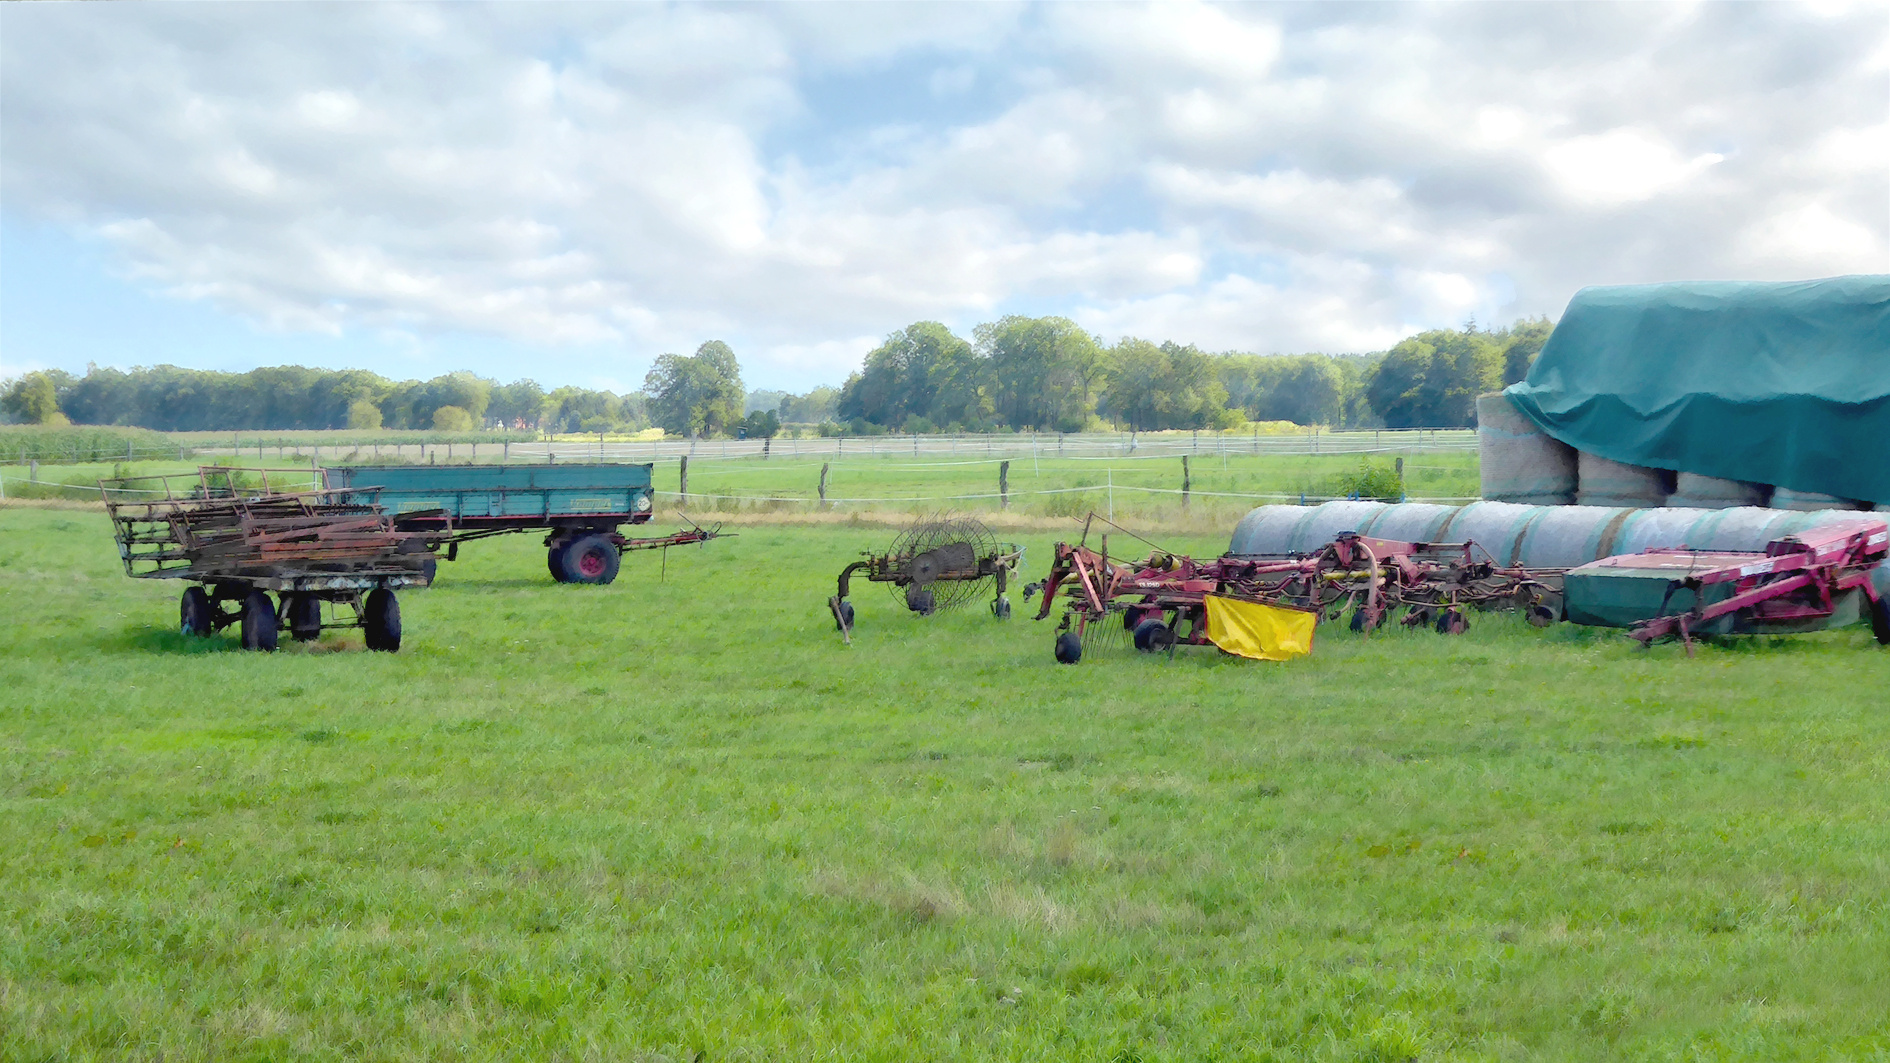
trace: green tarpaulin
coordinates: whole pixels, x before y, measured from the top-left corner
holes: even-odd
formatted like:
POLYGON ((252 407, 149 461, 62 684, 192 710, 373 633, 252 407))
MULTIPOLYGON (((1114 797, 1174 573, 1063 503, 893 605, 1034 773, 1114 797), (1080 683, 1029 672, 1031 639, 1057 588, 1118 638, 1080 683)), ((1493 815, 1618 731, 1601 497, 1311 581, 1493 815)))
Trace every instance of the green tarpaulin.
POLYGON ((1576 294, 1525 379, 1505 392, 1546 432, 1571 446, 1621 462, 1890 504, 1890 276, 1852 276, 1813 281, 1776 283, 1686 283, 1586 288, 1576 294))

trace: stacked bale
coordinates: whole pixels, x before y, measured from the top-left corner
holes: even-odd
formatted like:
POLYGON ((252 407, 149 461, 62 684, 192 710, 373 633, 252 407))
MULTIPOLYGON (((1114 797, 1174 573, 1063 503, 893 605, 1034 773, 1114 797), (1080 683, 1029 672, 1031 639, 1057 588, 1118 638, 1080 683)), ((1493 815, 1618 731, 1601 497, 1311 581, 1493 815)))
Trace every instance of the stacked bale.
POLYGON ((1725 509, 1766 505, 1771 494, 1770 489, 1765 485, 1705 476, 1681 471, 1677 476, 1675 493, 1667 499, 1667 506, 1679 508, 1708 509, 1725 509))
POLYGON ((1822 494, 1798 491, 1780 486, 1774 491, 1771 502, 1772 508, 1791 511, 1808 512, 1823 510, 1867 510, 1871 508, 1869 503, 1822 494))
POLYGON ((1505 394, 1497 392, 1478 396, 1477 409, 1482 495, 1487 500, 1532 505, 1568 505, 1574 503, 1578 485, 1576 450, 1544 433, 1535 423, 1522 414, 1505 394))
POLYGON ((1582 450, 1578 455, 1578 471, 1579 487, 1576 498, 1577 505, 1610 508, 1656 508, 1662 506, 1670 493, 1668 481, 1669 474, 1662 470, 1621 463, 1582 450))

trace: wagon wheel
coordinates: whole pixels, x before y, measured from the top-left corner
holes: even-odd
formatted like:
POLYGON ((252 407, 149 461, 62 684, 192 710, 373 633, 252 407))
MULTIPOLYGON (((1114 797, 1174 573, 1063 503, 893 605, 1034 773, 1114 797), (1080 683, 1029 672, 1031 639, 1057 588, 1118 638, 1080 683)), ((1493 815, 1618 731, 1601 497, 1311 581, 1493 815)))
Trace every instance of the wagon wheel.
POLYGON ((215 611, 208 596, 202 587, 193 585, 184 590, 180 604, 180 630, 186 636, 204 637, 214 633, 216 625, 215 611))

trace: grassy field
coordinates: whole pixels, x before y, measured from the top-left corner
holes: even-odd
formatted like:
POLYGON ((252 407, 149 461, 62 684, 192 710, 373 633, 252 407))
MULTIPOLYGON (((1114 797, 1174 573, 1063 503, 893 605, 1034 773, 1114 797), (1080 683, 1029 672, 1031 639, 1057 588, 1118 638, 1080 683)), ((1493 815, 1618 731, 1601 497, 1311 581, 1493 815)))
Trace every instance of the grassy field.
MULTIPOLYGON (((1641 653, 1616 633, 1478 617, 1467 636, 1321 629, 1314 656, 1277 667, 1185 650, 1172 660, 1099 647, 1074 668, 1052 663, 1050 622, 997 622, 979 609, 916 619, 877 588, 861 590, 856 645, 842 646, 822 605, 841 564, 892 537, 887 527, 753 525, 700 549, 631 556, 610 588, 552 585, 533 536, 471 544, 431 590, 402 594, 408 641, 399 655, 368 654, 354 633, 264 656, 174 633, 177 584, 126 580, 98 510, 14 504, 0 513, 0 1060, 1141 1060, 1890 1059, 1889 658, 1862 630, 1641 653)), ((1026 532, 1030 572, 1047 567, 1051 535, 1026 532)), ((1225 531, 1171 544, 1218 553, 1225 531)))

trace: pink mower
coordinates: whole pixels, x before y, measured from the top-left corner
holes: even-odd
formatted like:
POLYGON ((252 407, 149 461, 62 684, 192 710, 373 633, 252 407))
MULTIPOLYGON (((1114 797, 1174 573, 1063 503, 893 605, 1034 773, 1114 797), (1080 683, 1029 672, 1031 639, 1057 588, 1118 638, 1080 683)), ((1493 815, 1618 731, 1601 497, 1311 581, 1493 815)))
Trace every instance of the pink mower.
POLYGON ((1664 549, 1606 558, 1569 571, 1564 580, 1565 618, 1574 623, 1628 628, 1630 636, 1647 645, 1661 639, 1680 639, 1691 654, 1694 635, 1793 633, 1820 630, 1869 618, 1878 642, 1890 646, 1890 607, 1872 583, 1872 571, 1890 554, 1890 524, 1862 517, 1829 524, 1769 543, 1763 553, 1664 549))

